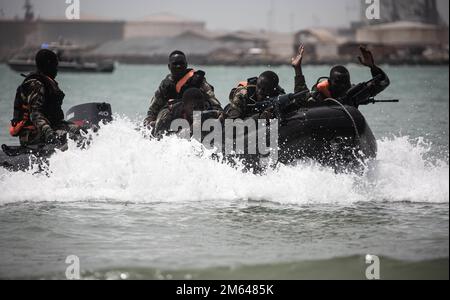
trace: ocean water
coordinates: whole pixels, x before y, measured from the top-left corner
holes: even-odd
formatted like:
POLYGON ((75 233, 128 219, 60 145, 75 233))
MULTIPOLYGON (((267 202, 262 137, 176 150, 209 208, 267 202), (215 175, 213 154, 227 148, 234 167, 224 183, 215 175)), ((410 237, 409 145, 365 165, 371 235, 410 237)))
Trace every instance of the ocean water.
MULTIPOLYGON (((113 123, 102 127, 87 150, 80 150, 71 144, 68 152, 54 154, 46 173, 0 171, 0 278, 32 278, 65 279, 67 256, 76 255, 80 259, 82 278, 93 279, 365 279, 367 254, 380 256, 381 279, 448 279, 449 235, 449 67, 385 67, 393 83, 378 99, 400 98, 400 104, 373 105, 361 108, 378 140, 379 154, 363 174, 340 174, 310 162, 301 162, 294 166, 282 166, 263 175, 249 174, 211 160, 197 144, 174 138, 157 141, 146 140, 136 127, 146 113, 151 96, 168 70, 163 66, 122 66, 113 74, 62 74, 57 78, 66 94, 65 109, 82 102, 105 101, 112 104, 116 119, 113 123)), ((206 67, 208 80, 214 85, 219 99, 226 105, 229 91, 238 81, 258 74, 270 67, 206 67)), ((0 143, 15 144, 7 134, 15 89, 22 79, 4 65, 0 67, 0 143)), ((289 91, 293 89, 293 70, 288 67, 274 68, 280 75, 283 87, 289 91)), ((318 77, 327 75, 328 67, 307 67, 304 72, 311 86, 318 77)), ((370 72, 355 65, 350 67, 355 82, 370 79, 370 72)))

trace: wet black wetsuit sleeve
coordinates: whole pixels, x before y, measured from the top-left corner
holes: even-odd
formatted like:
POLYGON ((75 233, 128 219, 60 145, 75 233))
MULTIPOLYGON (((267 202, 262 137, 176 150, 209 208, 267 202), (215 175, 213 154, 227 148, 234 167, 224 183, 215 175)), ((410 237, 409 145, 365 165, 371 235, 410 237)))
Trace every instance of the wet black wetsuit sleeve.
POLYGON ((302 68, 299 68, 295 70, 295 76, 294 83, 295 81, 294 89, 294 93, 309 92, 304 94, 301 99, 298 99, 298 105, 303 106, 301 107, 308 106, 308 100, 311 96, 311 94, 308 87, 306 83, 305 77, 303 74, 302 68))
POLYGON ((303 74, 296 74, 295 77, 295 83, 294 92, 297 93, 299 93, 308 90, 308 89, 305 78, 303 74))
POLYGON ((372 68, 371 69, 372 77, 374 78, 380 75, 382 75, 382 80, 378 82, 374 85, 373 86, 370 92, 372 98, 376 96, 385 90, 390 84, 390 80, 386 73, 380 68, 376 66, 372 68))

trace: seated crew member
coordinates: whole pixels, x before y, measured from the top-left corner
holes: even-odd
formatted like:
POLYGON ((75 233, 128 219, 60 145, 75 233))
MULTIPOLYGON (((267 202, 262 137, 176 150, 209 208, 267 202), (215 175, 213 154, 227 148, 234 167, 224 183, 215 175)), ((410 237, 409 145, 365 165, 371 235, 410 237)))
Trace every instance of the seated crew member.
POLYGON ((190 88, 184 92, 182 97, 182 101, 169 105, 168 108, 163 109, 158 116, 155 126, 154 131, 157 136, 169 132, 172 122, 177 119, 183 119, 188 121, 191 127, 194 121, 193 118, 193 113, 196 111, 204 111, 205 105, 205 98, 204 94, 200 89, 194 88, 190 88))
POLYGON ((220 103, 217 99, 214 93, 214 88, 205 80, 205 72, 201 71, 197 71, 188 68, 188 64, 186 56, 182 51, 175 51, 170 54, 168 67, 171 73, 162 81, 151 102, 144 125, 152 127, 154 126, 160 112, 169 105, 169 100, 177 99, 181 99, 184 92, 190 88, 198 88, 204 95, 205 109, 210 110, 223 110, 220 103))
POLYGON ((262 112, 258 112, 255 108, 255 102, 262 101, 285 94, 285 92, 279 85, 279 78, 277 74, 271 71, 266 71, 257 78, 250 78, 248 81, 239 83, 238 87, 233 89, 230 94, 230 105, 227 107, 225 112, 228 118, 233 119, 245 119, 249 118, 260 119, 270 119, 274 116, 270 108, 262 112))
MULTIPOLYGON (((336 66, 331 69, 330 76, 328 79, 317 83, 313 88, 312 93, 312 98, 317 104, 328 98, 338 99, 344 97, 349 90, 354 86, 351 82, 350 74, 347 68, 343 66, 336 66)), ((371 96, 374 97, 386 89, 390 84, 389 78, 386 74, 380 67, 376 66, 372 53, 365 47, 361 46, 360 49, 362 55, 358 57, 361 64, 369 68, 370 68, 373 78, 381 75, 382 79, 372 86, 372 90, 370 92, 371 96)))
POLYGON ((15 137, 19 137, 22 146, 27 146, 41 144, 64 144, 67 134, 73 138, 78 138, 82 128, 64 120, 64 113, 62 110, 62 106, 65 95, 61 90, 55 80, 58 72, 58 62, 57 55, 53 52, 46 49, 41 49, 37 54, 35 59, 37 71, 26 77, 22 84, 18 87, 14 104, 14 116, 11 122, 10 134, 15 137))
MULTIPOLYGON (((286 93, 279 85, 279 78, 273 71, 266 71, 257 78, 253 78, 239 84, 237 88, 233 89, 230 95, 230 104, 226 110, 226 113, 230 119, 235 119, 239 118, 243 119, 251 117, 258 119, 269 119, 274 117, 272 108, 269 108, 260 114, 254 111, 253 103, 284 94, 286 93)), ((296 57, 292 58, 292 65, 295 70, 295 93, 305 92, 309 92, 302 69, 302 63, 304 52, 304 47, 302 44, 299 49, 296 57)), ((291 109, 296 110, 299 103, 303 105, 309 97, 309 93, 305 93, 305 95, 297 104, 287 108, 287 110, 291 109)))

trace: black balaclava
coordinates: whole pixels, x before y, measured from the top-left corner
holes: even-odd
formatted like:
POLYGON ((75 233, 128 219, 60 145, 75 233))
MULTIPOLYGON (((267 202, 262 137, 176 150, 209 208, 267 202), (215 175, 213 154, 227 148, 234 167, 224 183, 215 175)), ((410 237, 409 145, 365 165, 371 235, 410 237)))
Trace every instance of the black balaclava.
POLYGON ((336 66, 331 69, 329 80, 330 84, 330 91, 333 97, 336 98, 344 96, 346 93, 351 87, 350 73, 349 72, 347 68, 343 66, 336 66))
POLYGON ((35 60, 37 69, 37 70, 53 79, 55 79, 57 75, 58 71, 58 60, 57 56, 54 52, 47 49, 43 49, 37 52, 35 60))
POLYGON ((278 86, 279 88, 279 78, 277 74, 271 71, 266 71, 259 76, 257 81, 256 94, 256 99, 259 101, 263 100, 267 98, 274 97, 278 96, 279 91, 278 86))

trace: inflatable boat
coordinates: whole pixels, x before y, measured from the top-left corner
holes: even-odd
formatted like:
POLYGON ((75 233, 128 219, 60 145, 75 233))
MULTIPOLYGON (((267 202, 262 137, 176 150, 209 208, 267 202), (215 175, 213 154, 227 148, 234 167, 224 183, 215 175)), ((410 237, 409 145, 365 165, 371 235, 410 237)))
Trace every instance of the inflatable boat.
MULTIPOLYGON (((296 97, 292 94, 279 97, 275 103, 279 112, 278 120, 277 163, 287 164, 300 159, 312 159, 326 165, 348 166, 365 160, 375 158, 377 154, 377 142, 373 133, 361 112, 354 106, 342 104, 334 99, 329 105, 318 107, 300 108, 287 113, 282 111, 283 103, 287 103, 296 97)), ((14 171, 28 169, 32 164, 44 162, 53 154, 57 147, 46 145, 30 147, 12 146, 3 145, 0 155, 0 166, 14 171)), ((67 119, 77 125, 96 124, 100 122, 111 121, 111 105, 104 103, 88 103, 71 108, 67 113, 67 119)), ((248 146, 259 138, 258 129, 254 130, 244 130, 245 136, 240 136, 235 130, 232 140, 226 141, 226 135, 223 135, 223 150, 227 144, 236 145, 236 141, 243 138, 245 147, 244 153, 236 153, 236 157, 248 162, 250 166, 268 154, 248 151, 248 146)), ((202 132, 202 137, 207 136, 209 132, 202 132)), ((273 105, 273 102, 261 105, 273 105)))

